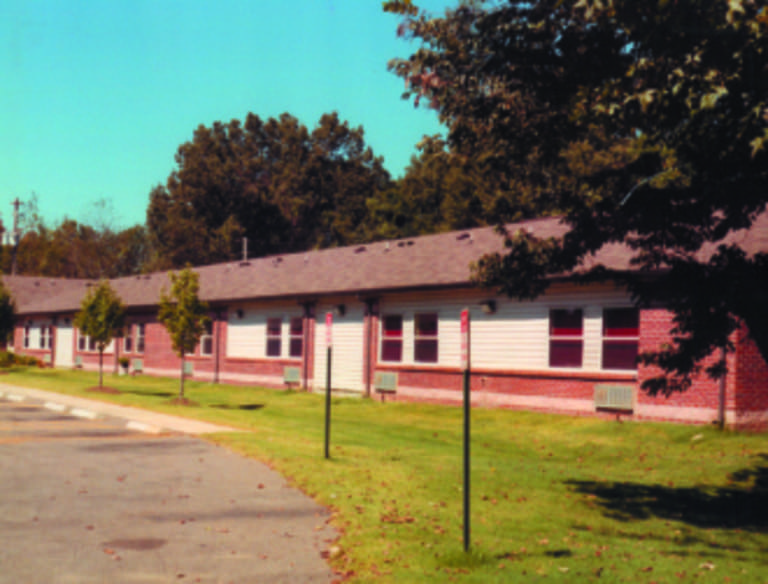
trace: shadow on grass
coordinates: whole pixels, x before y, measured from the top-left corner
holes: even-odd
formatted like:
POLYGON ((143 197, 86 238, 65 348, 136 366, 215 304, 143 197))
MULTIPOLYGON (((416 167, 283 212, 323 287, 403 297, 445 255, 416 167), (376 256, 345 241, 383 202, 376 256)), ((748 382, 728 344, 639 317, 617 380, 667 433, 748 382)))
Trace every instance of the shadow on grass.
POLYGON ((266 405, 264 404, 213 404, 208 407, 220 409, 233 410, 238 410, 251 411, 261 409, 266 405))
POLYGON ((178 392, 156 391, 152 390, 130 389, 121 389, 120 392, 124 394, 131 394, 148 397, 169 398, 176 396, 178 392))
POLYGON ((761 459, 754 467, 735 472, 729 476, 730 487, 680 487, 623 482, 567 481, 567 485, 581 493, 595 496, 597 504, 604 508, 606 516, 621 521, 642 520, 655 517, 683 522, 701 528, 726 528, 750 531, 764 531, 768 526, 768 455, 761 455, 761 459))

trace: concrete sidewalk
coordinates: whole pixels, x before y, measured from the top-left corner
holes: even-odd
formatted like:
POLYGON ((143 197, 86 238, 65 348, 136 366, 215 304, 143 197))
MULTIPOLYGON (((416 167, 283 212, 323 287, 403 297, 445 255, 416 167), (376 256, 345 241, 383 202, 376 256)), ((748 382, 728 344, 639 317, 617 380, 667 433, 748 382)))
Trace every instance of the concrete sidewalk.
POLYGON ((0 383, 0 397, 12 401, 35 400, 43 403, 46 408, 56 411, 69 413, 76 416, 91 419, 103 417, 118 418, 126 421, 126 426, 130 429, 148 433, 174 432, 183 434, 194 435, 223 432, 235 432, 240 430, 225 426, 153 412, 147 410, 108 403, 36 389, 0 383))

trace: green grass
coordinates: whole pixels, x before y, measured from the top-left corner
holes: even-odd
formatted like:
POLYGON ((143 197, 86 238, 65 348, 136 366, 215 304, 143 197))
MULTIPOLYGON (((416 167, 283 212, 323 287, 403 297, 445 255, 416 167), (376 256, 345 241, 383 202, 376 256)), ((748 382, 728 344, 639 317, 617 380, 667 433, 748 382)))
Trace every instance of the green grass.
POLYGON ((105 376, 105 384, 121 389, 121 395, 92 394, 84 390, 96 384, 96 374, 43 370, 9 373, 2 381, 137 406, 242 428, 243 432, 216 435, 208 438, 270 464, 317 501, 334 509, 334 525, 342 532, 333 566, 356 582, 683 582, 768 582, 768 436, 719 431, 709 427, 635 423, 496 410, 472 411, 472 552, 466 555, 462 548, 462 426, 460 408, 376 402, 358 399, 333 399, 331 461, 323 459, 323 399, 319 395, 189 382, 186 395, 200 405, 192 408, 167 404, 177 390, 177 380, 105 376))

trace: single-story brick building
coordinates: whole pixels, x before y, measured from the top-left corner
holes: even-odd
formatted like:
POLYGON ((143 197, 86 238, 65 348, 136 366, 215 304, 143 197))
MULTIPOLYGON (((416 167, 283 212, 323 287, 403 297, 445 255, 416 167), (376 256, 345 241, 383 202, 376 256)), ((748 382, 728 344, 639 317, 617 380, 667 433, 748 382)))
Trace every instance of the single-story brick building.
MULTIPOLYGON (((654 372, 635 363, 636 354, 669 341, 671 314, 663 308, 636 309, 625 290, 610 282, 576 285, 566 277, 555 280, 546 294, 534 301, 516 301, 471 286, 469 264, 486 253, 503 250, 502 240, 492 227, 198 267, 200 295, 210 306, 211 326, 188 361, 187 374, 196 379, 283 387, 287 384, 318 391, 326 386, 326 314, 333 314, 332 384, 336 390, 374 396, 386 391, 387 399, 423 400, 458 403, 461 399, 460 310, 469 308, 471 319, 472 398, 479 405, 575 413, 622 412, 632 418, 708 423, 717 420, 722 386, 702 376, 688 392, 667 398, 646 396, 638 386, 654 372)), ((92 281, 5 275, 4 281, 15 297, 19 316, 13 343, 14 351, 35 356, 56 367, 96 369, 99 358, 92 343, 72 326, 75 314, 92 281)), ((105 361, 116 369, 118 356, 129 358, 133 372, 178 376, 180 363, 156 314, 161 289, 170 287, 166 273, 112 279, 111 284, 128 308, 126 333, 109 347, 105 361)), ((768 426, 768 368, 745 329, 733 336, 735 351, 728 356, 728 374, 724 385, 726 422, 735 426, 768 426)), ((732 235, 747 252, 768 251, 768 220, 764 217, 748 231, 732 235)), ((589 261, 617 269, 629 269, 629 251, 621 245, 607 246, 589 261)), ((526 221, 515 226, 541 237, 562 235, 565 228, 554 218, 526 221)))

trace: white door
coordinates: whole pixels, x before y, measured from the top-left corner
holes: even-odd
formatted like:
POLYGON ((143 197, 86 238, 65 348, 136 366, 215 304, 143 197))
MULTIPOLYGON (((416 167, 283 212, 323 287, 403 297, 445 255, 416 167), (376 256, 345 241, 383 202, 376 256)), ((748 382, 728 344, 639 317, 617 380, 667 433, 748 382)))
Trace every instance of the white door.
MULTIPOLYGON (((333 317, 332 332, 333 351, 332 356, 332 375, 331 388, 363 393, 365 387, 363 376, 364 354, 364 327, 363 306, 351 306, 347 305, 344 316, 334 313, 333 317)), ((326 387, 327 356, 325 319, 326 313, 334 310, 335 306, 326 306, 320 305, 317 309, 315 340, 315 371, 314 390, 318 392, 324 391, 326 387)))
POLYGON ((74 362, 73 359, 73 347, 74 335, 72 325, 57 325, 56 335, 55 358, 55 367, 72 367, 74 362))

